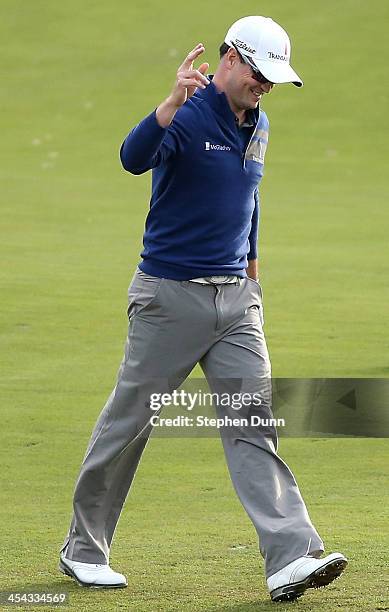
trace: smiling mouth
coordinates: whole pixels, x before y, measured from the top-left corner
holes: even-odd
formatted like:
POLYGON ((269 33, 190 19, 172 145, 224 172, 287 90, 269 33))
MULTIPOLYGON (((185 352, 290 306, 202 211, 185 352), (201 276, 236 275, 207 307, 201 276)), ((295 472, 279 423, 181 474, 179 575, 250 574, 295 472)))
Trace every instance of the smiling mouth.
POLYGON ((250 90, 254 97, 255 97, 259 100, 261 97, 263 92, 259 92, 252 89, 250 89, 250 90))

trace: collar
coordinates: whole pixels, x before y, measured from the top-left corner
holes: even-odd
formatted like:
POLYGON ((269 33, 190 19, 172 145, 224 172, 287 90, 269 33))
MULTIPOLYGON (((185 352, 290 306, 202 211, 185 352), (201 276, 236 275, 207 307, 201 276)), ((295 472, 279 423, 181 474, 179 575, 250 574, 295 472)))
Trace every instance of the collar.
POLYGON ((246 111, 245 118, 244 122, 238 127, 242 128, 251 127, 255 127, 258 121, 258 114, 260 113, 256 113, 254 109, 250 109, 246 111))
MULTIPOLYGON (((236 117, 234 113, 231 109, 227 98, 224 92, 219 92, 212 81, 213 75, 207 75, 207 77, 210 81, 210 84, 204 89, 197 89, 194 95, 199 98, 205 100, 217 114, 221 115, 227 122, 235 125, 235 119, 236 117)), ((260 112, 258 108, 252 109, 246 112, 246 118, 244 122, 240 127, 251 127, 256 125, 259 119, 260 112)))

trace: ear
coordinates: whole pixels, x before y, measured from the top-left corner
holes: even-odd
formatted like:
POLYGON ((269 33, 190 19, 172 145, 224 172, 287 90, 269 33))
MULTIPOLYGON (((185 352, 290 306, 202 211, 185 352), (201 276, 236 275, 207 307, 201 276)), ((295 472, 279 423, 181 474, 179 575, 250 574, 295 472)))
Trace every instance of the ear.
POLYGON ((239 62, 239 58, 237 53, 235 49, 231 47, 227 52, 224 57, 225 57, 226 69, 231 70, 236 63, 239 62))

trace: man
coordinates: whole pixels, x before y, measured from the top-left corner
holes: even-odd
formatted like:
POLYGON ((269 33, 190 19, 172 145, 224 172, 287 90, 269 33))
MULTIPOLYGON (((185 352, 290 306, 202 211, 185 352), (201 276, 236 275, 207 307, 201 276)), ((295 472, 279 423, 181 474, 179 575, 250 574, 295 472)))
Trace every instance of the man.
MULTIPOLYGON (((168 392, 178 388, 199 362, 214 393, 222 393, 238 383, 239 391, 254 391, 270 380, 271 368, 263 330, 262 292, 257 279, 257 257, 256 248, 259 211, 258 184, 261 179, 268 136, 268 119, 259 106, 261 99, 277 83, 303 84, 290 65, 290 41, 285 31, 270 18, 258 17, 243 18, 231 26, 220 49, 221 60, 214 76, 207 78, 207 62, 195 69, 193 63, 205 50, 201 43, 191 51, 177 72, 176 82, 169 96, 128 135, 121 148, 121 163, 131 174, 141 174, 152 168, 152 198, 145 231, 143 256, 129 289, 129 334, 117 383, 95 426, 75 488, 73 520, 61 550, 60 569, 83 586, 126 587, 126 578, 109 567, 109 553, 114 531, 144 447, 151 432, 150 394, 168 392)), ((348 560, 339 552, 320 559, 324 544, 312 524, 293 475, 277 454, 277 435, 274 428, 251 428, 241 424, 222 431, 222 440, 231 478, 239 497, 257 531, 266 568, 268 587, 273 601, 294 600, 308 588, 324 586, 340 575, 348 560)), ((262 414, 271 414, 269 395, 263 394, 262 414)), ((229 408, 216 405, 218 417, 229 413, 229 408)))

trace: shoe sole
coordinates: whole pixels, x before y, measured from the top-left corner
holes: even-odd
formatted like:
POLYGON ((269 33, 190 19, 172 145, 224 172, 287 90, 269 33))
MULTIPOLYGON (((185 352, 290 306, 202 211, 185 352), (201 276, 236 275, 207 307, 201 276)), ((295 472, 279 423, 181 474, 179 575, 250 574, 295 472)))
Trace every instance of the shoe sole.
POLYGON ((321 588, 326 586, 339 577, 347 565, 347 559, 336 559, 329 562, 309 575, 305 580, 280 587, 274 590, 270 593, 272 601, 277 602, 293 601, 302 596, 308 588, 321 588))
POLYGON ((94 584, 82 582, 68 566, 60 560, 58 568, 63 574, 72 578, 77 582, 79 586, 84 587, 102 589, 123 588, 127 588, 127 583, 123 584, 124 583, 116 584, 104 584, 92 583, 94 584))

